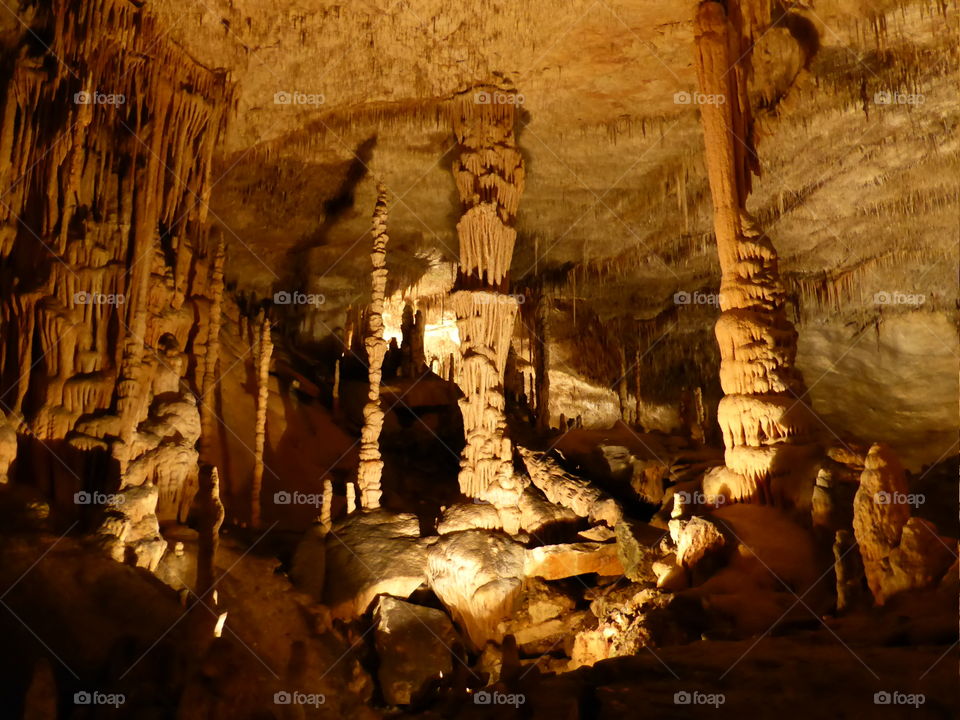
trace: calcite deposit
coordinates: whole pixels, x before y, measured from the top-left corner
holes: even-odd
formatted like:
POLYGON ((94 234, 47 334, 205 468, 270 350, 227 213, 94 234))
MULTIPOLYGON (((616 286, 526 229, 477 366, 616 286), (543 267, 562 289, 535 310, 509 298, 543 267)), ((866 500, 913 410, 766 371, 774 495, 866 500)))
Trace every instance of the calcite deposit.
POLYGON ((390 1, 271 0, 8 0, 0 11, 0 716, 16 718, 564 718, 674 718, 955 717, 960 592, 958 302, 960 203, 960 29, 957 1, 581 0, 390 1))

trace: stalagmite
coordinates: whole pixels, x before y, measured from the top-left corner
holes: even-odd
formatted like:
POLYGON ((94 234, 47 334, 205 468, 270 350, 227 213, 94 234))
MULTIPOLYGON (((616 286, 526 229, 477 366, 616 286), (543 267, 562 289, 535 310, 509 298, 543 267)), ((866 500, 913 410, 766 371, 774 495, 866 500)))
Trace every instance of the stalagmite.
POLYGON ((536 298, 535 319, 535 337, 533 343, 535 350, 536 400, 536 412, 537 426, 542 431, 550 430, 550 384, 549 380, 550 354, 549 336, 550 328, 549 322, 550 300, 541 289, 536 298))
MULTIPOLYGON (((785 311, 786 296, 780 277, 775 247, 746 212, 746 201, 750 188, 750 173, 755 161, 749 105, 745 90, 751 27, 740 27, 729 19, 723 5, 710 1, 701 3, 696 16, 697 68, 701 93, 716 100, 699 103, 705 138, 706 161, 714 211, 714 226, 722 276, 719 303, 722 312, 715 329, 721 357, 720 378, 724 395, 718 409, 718 420, 724 435, 727 467, 742 478, 742 486, 735 496, 765 499, 778 492, 776 476, 796 471, 804 458, 812 453, 808 443, 814 420, 802 399, 806 391, 795 365, 797 334, 785 311)), ((740 9, 733 4, 730 19, 742 24, 740 9)))
POLYGON ((199 509, 198 526, 197 583, 196 594, 202 598, 214 584, 216 555, 219 543, 219 532, 225 517, 225 510, 220 498, 220 488, 219 475, 216 466, 204 466, 201 471, 198 503, 199 509))
POLYGON ((477 103, 477 96, 472 91, 460 97, 454 110, 453 126, 461 150, 452 167, 464 212, 457 226, 460 247, 460 267, 452 303, 457 319, 463 362, 460 384, 465 397, 460 401, 466 439, 459 478, 462 493, 470 497, 489 501, 499 509, 505 527, 518 528, 519 511, 513 512, 524 489, 512 469, 512 447, 505 432, 503 383, 506 361, 518 307, 516 297, 505 294, 516 235, 513 225, 524 182, 524 163, 515 141, 516 103, 477 103))
POLYGON ((357 482, 360 494, 360 503, 363 508, 376 508, 380 506, 382 469, 383 465, 379 448, 379 439, 384 420, 380 397, 383 360, 387 349, 387 343, 384 338, 383 310, 387 276, 386 263, 386 246, 389 239, 386 232, 387 210, 387 192, 383 185, 379 183, 377 201, 373 216, 373 246, 371 254, 373 269, 371 275, 371 299, 367 314, 368 322, 368 334, 364 341, 368 363, 368 378, 369 382, 368 401, 363 410, 364 422, 361 432, 361 441, 357 482))
POLYGON ((264 468, 264 453, 266 437, 266 429, 267 407, 269 395, 269 369, 273 347, 270 320, 266 313, 261 313, 259 339, 256 357, 257 394, 254 453, 255 457, 250 499, 250 511, 251 525, 256 528, 260 526, 261 516, 260 507, 260 497, 264 468))
POLYGON ((333 489, 332 480, 328 477, 323 480, 323 494, 321 504, 320 524, 326 534, 329 532, 332 526, 332 509, 333 489))
POLYGON ((346 486, 346 510, 348 515, 353 514, 357 508, 357 497, 356 486, 352 483, 348 482, 346 486))
POLYGON ((860 552, 868 585, 878 605, 882 605, 893 595, 907 590, 930 587, 941 579, 954 560, 952 541, 940 539, 936 526, 926 520, 911 516, 911 507, 920 504, 925 498, 910 492, 904 469, 891 450, 883 445, 873 445, 868 453, 854 502, 853 530, 860 552))
POLYGON ((200 442, 201 456, 206 459, 216 431, 215 399, 216 371, 219 355, 223 289, 223 272, 225 257, 225 248, 222 234, 218 234, 210 281, 211 295, 208 324, 208 335, 206 351, 204 357, 204 369, 201 390, 200 412, 201 416, 201 438, 200 442))

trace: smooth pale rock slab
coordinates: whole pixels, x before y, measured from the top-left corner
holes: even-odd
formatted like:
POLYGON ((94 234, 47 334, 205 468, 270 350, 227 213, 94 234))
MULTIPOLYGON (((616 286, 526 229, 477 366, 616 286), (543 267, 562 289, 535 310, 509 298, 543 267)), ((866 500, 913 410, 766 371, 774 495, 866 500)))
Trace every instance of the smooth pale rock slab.
POLYGON ((498 630, 499 624, 513 613, 523 584, 525 551, 523 547, 503 532, 483 530, 467 530, 444 535, 428 550, 427 573, 429 585, 456 621, 464 630, 476 650, 482 648, 489 639, 500 643, 502 636, 498 630))
POLYGON ((541 491, 535 487, 527 487, 521 496, 518 505, 520 512, 520 526, 524 531, 535 534, 555 525, 559 525, 576 522, 578 517, 573 510, 551 502, 546 499, 541 491))
POLYGON ((382 509, 353 513, 332 528, 326 537, 325 578, 323 585, 324 603, 330 607, 332 618, 339 619, 358 617, 366 612, 371 602, 377 595, 386 594, 406 598, 426 581, 426 561, 428 548, 437 538, 420 538, 419 520, 412 514, 394 514, 382 509))
POLYGON ((379 660, 378 678, 386 703, 393 705, 407 705, 420 692, 426 683, 442 674, 449 675, 453 669, 454 654, 461 652, 462 644, 449 618, 439 610, 416 605, 392 596, 384 595, 377 602, 374 612, 375 632, 374 641, 379 660))
POLYGON ((443 535, 473 529, 496 529, 501 527, 501 519, 496 507, 487 503, 459 503, 446 508, 443 512, 438 522, 437 529, 438 534, 443 535))
POLYGON ((524 565, 524 574, 529 577, 538 577, 548 580, 555 580, 584 574, 595 573, 602 576, 616 576, 623 575, 624 570, 618 555, 617 543, 604 544, 592 542, 542 546, 527 550, 524 565))
POLYGON ((586 541, 599 542, 607 542, 614 539, 617 536, 614 530, 603 525, 599 525, 587 529, 578 533, 578 537, 586 541))

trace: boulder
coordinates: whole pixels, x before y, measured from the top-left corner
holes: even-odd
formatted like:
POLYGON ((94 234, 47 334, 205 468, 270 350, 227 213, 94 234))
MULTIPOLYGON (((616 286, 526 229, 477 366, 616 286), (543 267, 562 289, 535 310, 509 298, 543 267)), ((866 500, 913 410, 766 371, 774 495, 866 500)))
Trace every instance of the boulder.
POLYGON ((877 604, 882 605, 893 595, 906 590, 929 587, 937 583, 947 570, 953 559, 952 542, 941 539, 935 526, 927 520, 911 516, 911 508, 926 499, 910 493, 903 467, 890 449, 881 445, 874 445, 867 454, 859 488, 855 496, 853 528, 863 561, 866 577, 877 604))
MULTIPOLYGON (((364 614, 375 597, 383 593, 406 598, 426 581, 427 551, 436 538, 420 538, 419 520, 414 514, 395 514, 382 509, 355 512, 333 526, 325 538, 326 546, 323 591, 324 603, 330 607, 332 617, 336 619, 354 618, 364 614)), ((302 564, 298 572, 302 581, 308 571, 302 564)))
POLYGON ((593 573, 603 576, 622 576, 624 571, 619 557, 617 543, 608 543, 585 542, 579 543, 543 546, 527 550, 524 565, 524 574, 528 577, 538 577, 548 580, 553 580, 593 573))
POLYGON ((478 530, 468 530, 444 535, 427 551, 427 579, 430 587, 464 631, 475 649, 483 648, 488 640, 502 641, 499 624, 513 613, 523 584, 525 552, 522 546, 504 533, 498 531, 478 530))
POLYGON ((663 559, 652 563, 651 569, 656 578, 656 582, 657 588, 663 590, 671 592, 678 592, 687 588, 689 585, 687 574, 684 568, 677 564, 675 554, 670 554, 663 559))
POLYGON ((694 517, 688 520, 674 519, 669 522, 670 535, 677 547, 676 551, 677 563, 683 567, 691 568, 708 555, 718 551, 724 546, 725 540, 722 534, 715 524, 702 517, 694 517))
POLYGON ((522 654, 529 656, 534 656, 556 651, 571 650, 564 647, 564 640, 586 624, 589 614, 585 612, 575 612, 575 600, 558 588, 537 578, 530 578, 525 583, 517 608, 508 620, 501 624, 499 631, 503 636, 513 635, 522 654))
POLYGON ((462 654, 462 644, 449 618, 439 610, 416 605, 388 595, 384 595, 379 598, 374 611, 374 641, 379 661, 378 678, 385 701, 391 705, 408 705, 430 681, 451 673, 455 654, 462 654))
POLYGON ((533 452, 524 448, 518 448, 531 479, 531 483, 541 491, 549 502, 568 508, 580 517, 588 518, 591 523, 603 523, 612 528, 622 516, 622 510, 617 502, 587 481, 569 474, 549 455, 533 452))
POLYGON ((623 518, 616 526, 617 549, 620 562, 624 569, 624 573, 631 581, 650 581, 654 579, 654 573, 651 565, 661 557, 660 544, 665 535, 664 531, 644 523, 630 521, 623 518))
POLYGON ((487 503, 478 502, 476 503, 460 503, 449 506, 442 513, 437 526, 437 532, 441 535, 473 529, 498 529, 502 527, 500 516, 495 506, 487 503))

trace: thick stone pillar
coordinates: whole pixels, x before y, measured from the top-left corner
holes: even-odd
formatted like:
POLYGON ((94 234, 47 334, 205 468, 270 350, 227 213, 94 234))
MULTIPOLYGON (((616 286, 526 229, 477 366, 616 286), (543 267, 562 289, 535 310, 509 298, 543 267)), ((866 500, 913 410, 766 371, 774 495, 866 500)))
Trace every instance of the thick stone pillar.
POLYGON ((803 380, 795 365, 797 334, 785 311, 785 292, 780 278, 776 249, 745 209, 753 154, 744 67, 750 51, 743 52, 744 29, 730 20, 741 18, 734 2, 730 19, 720 2, 703 2, 696 14, 696 58, 700 89, 707 98, 699 103, 705 138, 706 163, 713 202, 715 231, 721 270, 720 314, 715 330, 721 356, 720 377, 724 395, 718 409, 718 420, 724 437, 726 467, 740 477, 739 499, 767 498, 772 478, 796 469, 798 457, 809 455, 810 449, 806 442, 814 423, 813 415, 800 399, 805 393, 803 380))
POLYGON ((457 317, 463 360, 460 385, 465 397, 460 401, 466 439, 459 478, 462 493, 470 497, 487 500, 499 508, 515 508, 523 488, 513 473, 511 443, 505 436, 503 381, 506 361, 518 308, 517 300, 506 293, 516 233, 513 226, 524 182, 524 162, 516 145, 517 95, 501 91, 487 92, 482 89, 462 95, 454 109, 453 126, 461 150, 452 167, 464 212, 457 226, 460 247, 460 267, 452 302, 457 317))

